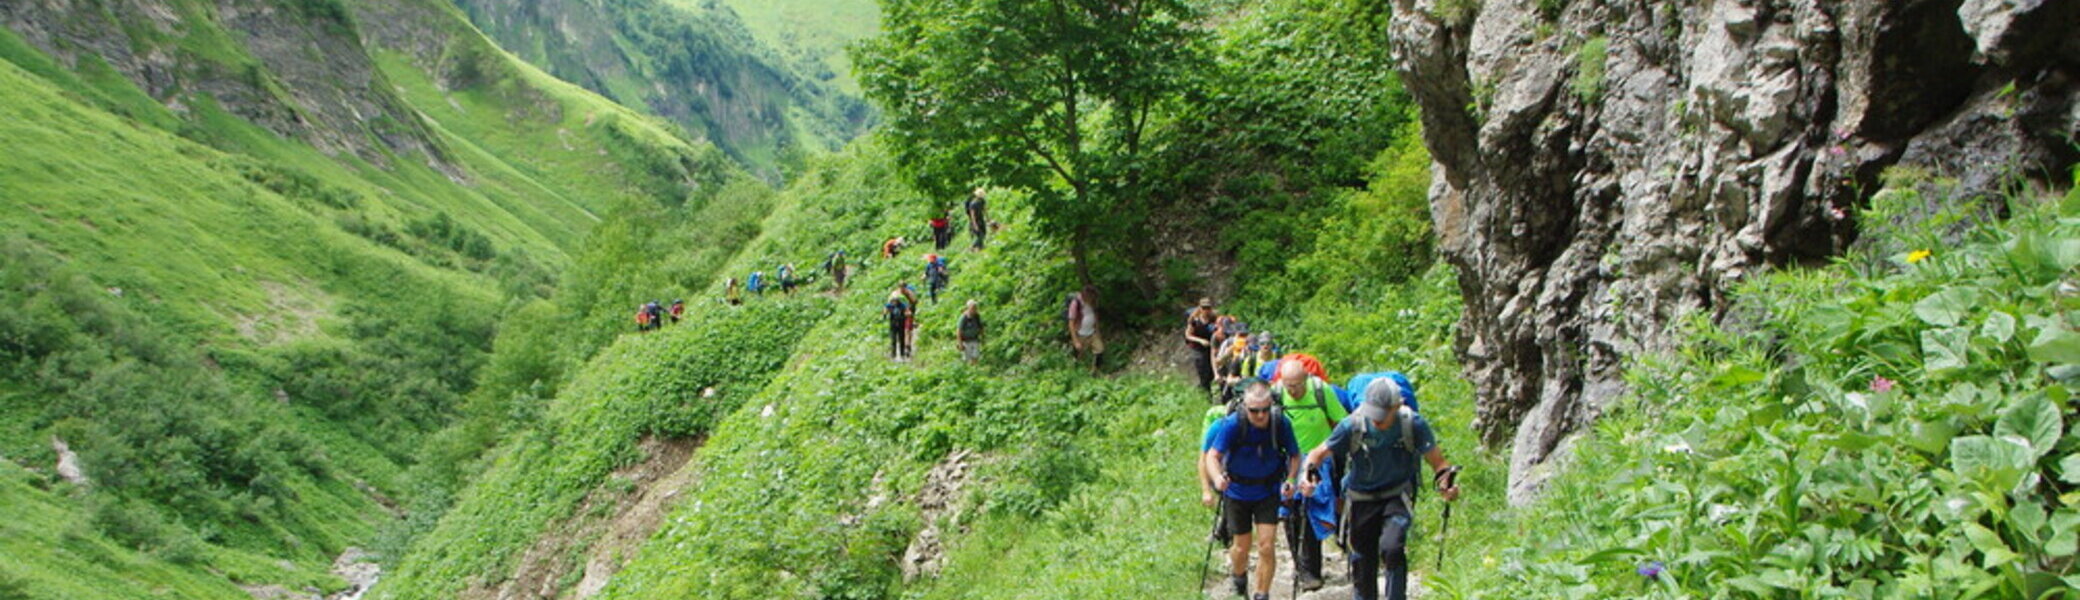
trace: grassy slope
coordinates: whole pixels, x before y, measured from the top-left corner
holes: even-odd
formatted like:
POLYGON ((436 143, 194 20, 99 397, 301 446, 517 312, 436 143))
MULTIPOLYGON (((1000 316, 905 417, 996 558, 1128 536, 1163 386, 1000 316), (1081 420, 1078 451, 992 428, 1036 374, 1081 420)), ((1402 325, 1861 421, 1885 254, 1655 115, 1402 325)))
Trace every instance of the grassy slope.
POLYGON ((878 33, 880 15, 877 3, 867 0, 824 1, 784 0, 731 0, 728 4, 742 19, 751 32, 767 45, 780 51, 802 68, 804 76, 831 81, 845 94, 860 95, 858 83, 853 79, 850 60, 844 50, 850 43, 878 33))
MULTIPOLYGON (((378 53, 380 67, 433 122, 436 134, 465 174, 465 185, 410 159, 384 170, 350 157, 332 157, 262 130, 204 101, 184 122, 94 59, 68 71, 5 30, 0 30, 0 129, 9 143, 9 158, 0 162, 0 227, 60 256, 97 285, 123 288, 119 302, 156 324, 161 333, 237 353, 270 352, 279 344, 343 338, 340 305, 410 294, 495 313, 511 281, 439 250, 411 254, 341 229, 347 218, 397 229, 439 213, 487 237, 501 254, 522 256, 550 270, 566 263, 601 209, 651 199, 688 181, 684 169, 716 166, 686 158, 700 152, 651 120, 496 53, 486 86, 442 93, 427 70, 393 53, 378 53), (277 187, 284 174, 302 178, 303 188, 277 187), (322 202, 324 194, 349 198, 346 208, 322 202)), ((225 580, 334 588, 341 582, 324 573, 340 546, 367 543, 384 512, 347 481, 362 479, 393 498, 410 499, 401 477, 409 460, 379 445, 397 443, 294 406, 276 416, 320 444, 337 477, 282 476, 300 500, 225 536, 193 566, 176 566, 157 555, 119 548, 86 523, 83 496, 43 491, 10 462, 9 501, 0 503, 0 520, 19 523, 73 523, 28 537, 8 536, 6 569, 0 571, 0 584, 14 582, 38 597, 140 597, 139 589, 179 597, 243 597, 225 580)), ((26 415, 41 403, 10 383, 0 384, 1 454, 24 464, 49 464, 47 438, 26 415)), ((491 46, 460 20, 425 23, 470 44, 491 46)), ((263 395, 234 367, 236 393, 263 395)))

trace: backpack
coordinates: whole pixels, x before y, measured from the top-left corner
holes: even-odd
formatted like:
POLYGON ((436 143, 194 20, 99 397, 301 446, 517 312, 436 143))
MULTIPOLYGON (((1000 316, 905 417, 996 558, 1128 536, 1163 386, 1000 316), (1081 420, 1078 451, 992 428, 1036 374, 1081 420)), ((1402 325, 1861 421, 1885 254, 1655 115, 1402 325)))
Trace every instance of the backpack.
POLYGON ((959 335, 960 339, 970 341, 979 339, 984 325, 979 315, 963 315, 958 325, 959 335))
POLYGON ((764 286, 764 277, 762 271, 756 271, 751 274, 748 280, 746 287, 750 290, 756 292, 761 291, 764 286))
POLYGON ((640 326, 649 324, 650 314, 647 308, 640 308, 635 316, 636 323, 640 326))
POLYGON ((1285 360, 1297 360, 1306 372, 1325 381, 1331 380, 1320 361, 1311 355, 1303 353, 1293 353, 1282 356, 1281 363, 1285 360))
POLYGON ((1397 371, 1384 371, 1382 372, 1364 373, 1354 376, 1349 382, 1347 388, 1352 395, 1361 398, 1365 390, 1375 379, 1384 378, 1392 380, 1401 388, 1403 404, 1413 412, 1420 412, 1416 390, 1412 382, 1403 374, 1397 371))
POLYGON ((1083 306, 1080 300, 1080 295, 1071 291, 1065 298, 1065 316, 1067 320, 1073 323, 1081 320, 1082 310, 1083 306))
POLYGON ((908 308, 907 303, 899 296, 890 298, 884 305, 884 315, 892 321, 899 321, 907 317, 908 308))

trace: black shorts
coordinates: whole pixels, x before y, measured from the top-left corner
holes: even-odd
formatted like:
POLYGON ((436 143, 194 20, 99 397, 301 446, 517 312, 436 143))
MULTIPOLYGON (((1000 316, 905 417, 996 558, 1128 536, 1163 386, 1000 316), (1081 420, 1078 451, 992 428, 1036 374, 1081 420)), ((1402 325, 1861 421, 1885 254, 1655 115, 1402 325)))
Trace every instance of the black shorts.
POLYGON ((1278 522, 1279 499, 1275 494, 1264 499, 1256 501, 1241 501, 1231 498, 1224 498, 1223 513, 1223 520, 1231 535, 1244 535, 1253 533, 1252 524, 1274 524, 1278 522))

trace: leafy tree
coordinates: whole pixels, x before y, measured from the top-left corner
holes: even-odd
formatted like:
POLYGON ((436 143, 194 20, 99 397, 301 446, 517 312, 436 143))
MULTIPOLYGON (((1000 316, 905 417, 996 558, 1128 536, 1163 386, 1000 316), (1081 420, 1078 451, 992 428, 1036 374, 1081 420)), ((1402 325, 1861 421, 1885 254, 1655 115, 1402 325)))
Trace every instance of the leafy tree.
POLYGON ((985 182, 1030 193, 1037 227, 1065 241, 1081 280, 1090 283, 1089 250, 1121 236, 1136 219, 1120 217, 1142 188, 1150 117, 1168 99, 1176 96, 1205 62, 1198 45, 1203 35, 1188 27, 1193 10, 1176 0, 889 0, 883 4, 885 34, 859 45, 854 55, 866 95, 882 107, 891 146, 910 179, 924 193, 941 198, 957 196, 971 184, 985 182))

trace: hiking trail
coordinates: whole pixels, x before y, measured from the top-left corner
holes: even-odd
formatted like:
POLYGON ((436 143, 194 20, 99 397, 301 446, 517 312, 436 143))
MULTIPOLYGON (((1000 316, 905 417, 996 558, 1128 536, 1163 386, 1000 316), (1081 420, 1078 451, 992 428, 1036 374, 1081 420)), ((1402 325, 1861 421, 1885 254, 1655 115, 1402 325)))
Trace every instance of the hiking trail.
MULTIPOLYGON (((1351 598, 1353 589, 1344 552, 1332 542, 1324 544, 1323 561, 1323 586, 1318 590, 1298 593, 1298 600, 1345 600, 1351 598)), ((1229 587, 1226 549, 1217 546, 1210 560, 1216 561, 1208 570, 1208 580, 1201 583, 1204 597, 1214 600, 1231 600, 1236 598, 1229 587)), ((1293 592, 1294 576, 1289 546, 1283 537, 1283 524, 1277 546, 1278 571, 1269 594, 1271 600, 1290 600, 1294 598, 1293 592)), ((1409 573, 1409 599, 1425 597, 1422 581, 1425 571, 1417 569, 1409 573)), ((1428 543, 1413 545, 1409 550, 1412 563, 1428 543)), ((1411 542, 1417 542, 1416 532, 1411 532, 1411 542)))

